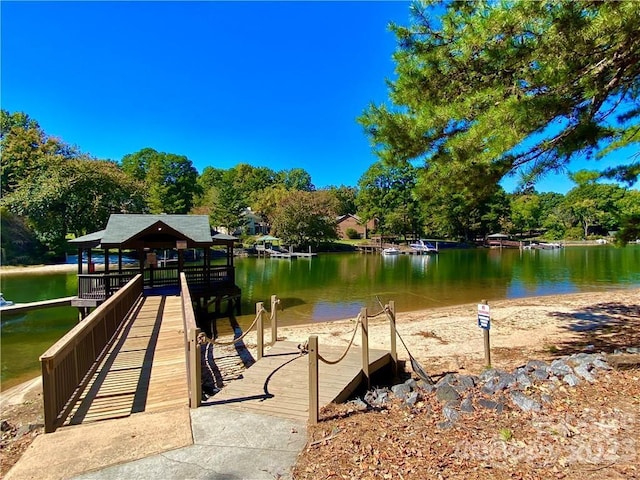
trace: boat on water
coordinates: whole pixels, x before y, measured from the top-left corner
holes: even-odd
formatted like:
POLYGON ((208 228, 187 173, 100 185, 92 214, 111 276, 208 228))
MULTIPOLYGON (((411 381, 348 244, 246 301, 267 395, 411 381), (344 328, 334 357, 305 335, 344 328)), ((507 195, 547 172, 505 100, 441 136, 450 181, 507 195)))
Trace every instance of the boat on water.
POLYGON ((409 245, 412 249, 417 251, 417 252, 425 254, 438 253, 438 249, 432 244, 428 241, 424 239, 420 239, 414 243, 410 243, 409 245))
POLYGON ((390 247, 382 250, 382 255, 397 255, 401 253, 402 252, 398 249, 394 247, 390 247))
POLYGON ((2 293, 0 293, 0 308, 12 306, 14 305, 14 302, 5 300, 2 293))
POLYGON ((546 243, 542 242, 540 243, 530 243, 532 244, 522 246, 523 251, 524 250, 534 250, 538 249, 545 250, 551 250, 563 248, 563 245, 560 243, 546 243))

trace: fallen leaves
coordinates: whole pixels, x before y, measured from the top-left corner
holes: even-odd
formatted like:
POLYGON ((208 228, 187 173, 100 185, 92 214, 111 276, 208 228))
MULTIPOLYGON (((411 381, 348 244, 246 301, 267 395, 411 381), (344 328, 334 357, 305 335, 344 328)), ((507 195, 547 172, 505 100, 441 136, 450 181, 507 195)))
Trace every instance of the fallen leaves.
POLYGON ((640 435, 640 385, 634 380, 638 375, 638 371, 615 371, 602 376, 595 384, 583 384, 575 388, 557 388, 552 393, 552 403, 545 405, 542 412, 534 414, 507 409, 501 414, 489 409, 479 409, 462 417, 452 428, 441 430, 437 426, 442 420, 442 405, 433 394, 424 393, 412 409, 398 402, 380 410, 356 411, 345 405, 331 405, 322 412, 323 421, 309 429, 309 447, 301 454, 294 472, 295 479, 438 479, 529 479, 552 478, 573 480, 638 478, 640 435))

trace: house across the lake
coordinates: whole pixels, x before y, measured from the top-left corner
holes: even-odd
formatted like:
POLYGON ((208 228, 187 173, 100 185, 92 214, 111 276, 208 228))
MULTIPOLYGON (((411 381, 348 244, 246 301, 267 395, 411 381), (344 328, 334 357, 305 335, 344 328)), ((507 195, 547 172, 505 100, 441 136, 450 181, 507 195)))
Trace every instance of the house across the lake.
POLYGON ((352 214, 348 214, 337 217, 336 221, 339 239, 345 239, 349 238, 347 232, 350 228, 359 234, 361 238, 368 238, 371 231, 375 228, 375 224, 374 220, 370 220, 367 222, 363 222, 358 216, 352 214))

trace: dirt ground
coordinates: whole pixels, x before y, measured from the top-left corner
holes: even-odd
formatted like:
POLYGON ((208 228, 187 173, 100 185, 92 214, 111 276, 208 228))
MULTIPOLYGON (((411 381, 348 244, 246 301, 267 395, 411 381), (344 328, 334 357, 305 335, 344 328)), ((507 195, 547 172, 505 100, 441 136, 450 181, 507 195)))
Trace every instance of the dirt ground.
MULTIPOLYGON (((452 430, 436 431, 433 417, 398 406, 375 412, 353 412, 338 406, 323 413, 324 422, 310 429, 310 442, 296 468, 296 478, 500 478, 640 478, 637 443, 622 459, 609 456, 606 462, 580 464, 562 459, 564 454, 580 448, 578 442, 588 438, 588 425, 614 418, 617 422, 612 442, 623 445, 627 438, 640 438, 640 422, 636 417, 640 407, 640 374, 636 368, 612 372, 595 384, 587 384, 566 391, 554 398, 554 413, 545 422, 563 422, 573 428, 583 428, 583 435, 557 436, 561 443, 546 442, 544 451, 556 456, 554 462, 546 461, 540 452, 525 462, 526 466, 514 470, 509 449, 535 442, 541 436, 528 415, 510 412, 501 418, 487 412, 469 417, 452 430), (502 448, 496 462, 469 454, 469 448, 486 443, 502 448), (512 432, 507 442, 496 440, 498 432, 512 432), (461 438, 468 441, 464 456, 459 455, 461 438)), ((603 351, 609 354, 622 347, 640 346, 640 288, 497 301, 491 303, 491 352, 493 367, 510 370, 533 358, 546 360, 581 351, 603 351)), ((477 325, 477 304, 464 305, 397 314, 397 329, 412 354, 430 374, 436 377, 448 372, 478 374, 484 367, 483 333, 477 325)), ((0 394, 2 428, 0 477, 4 475, 36 436, 43 432, 42 385, 35 379, 0 394)), ((348 345, 356 319, 280 328, 278 338, 304 343, 312 333, 319 335, 319 345, 348 345)), ((389 321, 381 315, 370 320, 369 342, 370 348, 389 348, 389 321)), ((428 410, 433 399, 425 397, 418 408, 428 410)), ((406 351, 398 341, 399 358, 408 359, 406 351)), ((246 345, 255 344, 255 335, 246 337, 246 345)), ((603 426, 592 435, 607 434, 603 426)), ((360 344, 359 331, 355 343, 360 344)))

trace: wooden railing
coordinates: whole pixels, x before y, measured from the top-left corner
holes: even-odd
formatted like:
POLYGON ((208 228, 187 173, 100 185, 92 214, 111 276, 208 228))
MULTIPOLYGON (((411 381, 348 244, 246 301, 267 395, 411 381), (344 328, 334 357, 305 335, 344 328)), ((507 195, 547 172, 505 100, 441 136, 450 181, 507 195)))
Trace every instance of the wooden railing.
POLYGON ((388 318, 390 326, 390 353, 394 375, 397 371, 396 324, 395 303, 391 300, 388 305, 384 307, 382 311, 370 316, 366 308, 362 308, 357 320, 350 343, 346 348, 342 355, 336 360, 331 361, 326 359, 319 353, 318 335, 311 335, 308 340, 309 368, 309 420, 310 424, 317 424, 319 419, 319 361, 327 364, 334 365, 342 361, 353 344, 358 327, 361 327, 362 374, 369 389, 371 376, 369 357, 369 318, 375 317, 384 313, 388 318))
POLYGON ((131 280, 138 272, 137 270, 133 270, 114 273, 84 274, 78 274, 78 297, 84 299, 106 299, 119 290, 131 280))
MULTIPOLYGON (((89 299, 102 300, 108 298, 120 289, 132 278, 140 272, 137 268, 115 272, 90 274, 78 274, 78 297, 82 299, 89 299)), ((235 284, 235 271, 233 266, 213 266, 207 271, 202 265, 183 267, 189 285, 235 284)), ((145 269, 143 281, 145 287, 179 286, 180 282, 179 274, 177 265, 159 268, 145 269)))
POLYGON ((71 330, 43 354, 40 359, 42 369, 45 429, 47 433, 55 431, 65 420, 75 402, 81 394, 121 327, 140 298, 143 291, 143 283, 141 275, 136 275, 132 280, 71 330))
POLYGON ((183 319, 186 365, 186 370, 190 408, 196 408, 200 406, 202 394, 201 366, 200 347, 198 341, 198 337, 201 331, 197 326, 187 279, 186 275, 183 271, 180 275, 181 296, 183 319))

